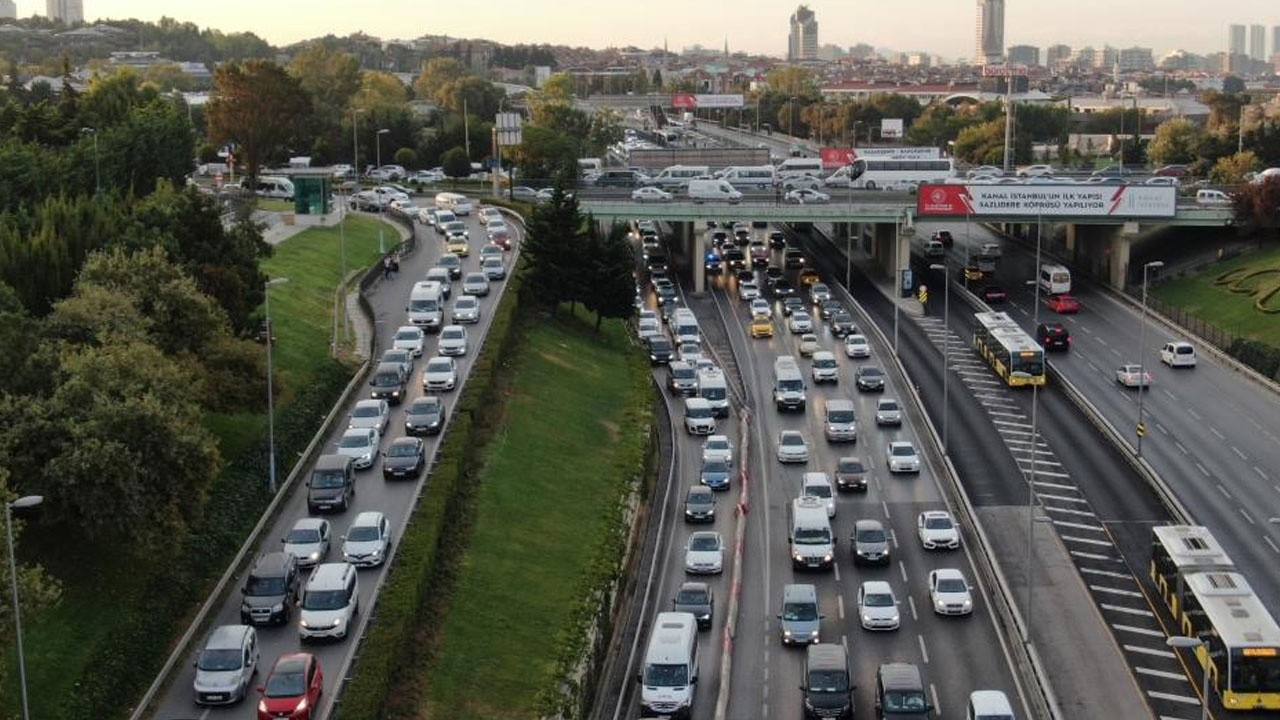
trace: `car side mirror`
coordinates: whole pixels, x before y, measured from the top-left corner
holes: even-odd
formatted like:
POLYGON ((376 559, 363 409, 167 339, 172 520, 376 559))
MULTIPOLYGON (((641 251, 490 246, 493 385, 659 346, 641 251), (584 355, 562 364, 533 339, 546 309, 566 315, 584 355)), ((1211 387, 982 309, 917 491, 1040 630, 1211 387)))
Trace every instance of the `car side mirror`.
POLYGON ((247 595, 247 586, 240 588, 240 590, 242 595, 247 595))
POLYGON ((775 616, 779 619, 781 619, 783 614, 779 613, 775 616))
POLYGON ((827 617, 823 614, 819 614, 819 620, 822 620, 826 618, 827 617))
POLYGON ((635 677, 635 682, 639 684, 642 683, 642 677, 641 673, 637 672, 634 677, 635 677))
POLYGON ((804 684, 799 684, 798 687, 801 691, 806 692, 808 691, 808 687, 804 684))

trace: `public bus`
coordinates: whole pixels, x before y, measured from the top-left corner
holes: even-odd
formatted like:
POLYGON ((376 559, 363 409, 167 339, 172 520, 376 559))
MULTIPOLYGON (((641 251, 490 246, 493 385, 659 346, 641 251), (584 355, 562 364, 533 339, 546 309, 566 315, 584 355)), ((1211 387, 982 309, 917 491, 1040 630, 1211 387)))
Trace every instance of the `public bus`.
POLYGON ((950 158, 924 158, 914 157, 880 158, 875 157, 867 158, 860 157, 854 159, 849 167, 848 176, 848 187, 855 188, 890 190, 908 190, 927 183, 941 184, 956 176, 954 161, 950 158))
POLYGON ((984 312, 976 314, 972 345, 1010 387, 1028 386, 1044 386, 1046 379, 1046 372, 1043 348, 1025 332, 1005 312, 984 312))
POLYGON ((1208 530, 1200 526, 1159 526, 1154 528, 1150 573, 1175 621, 1177 634, 1201 639, 1205 644, 1196 648, 1194 653, 1226 709, 1243 711, 1280 710, 1280 627, 1208 530))
POLYGON ((1070 270, 1064 266, 1057 264, 1047 264, 1040 265, 1039 276, 1039 284, 1042 291, 1048 295, 1070 293, 1072 284, 1070 270))

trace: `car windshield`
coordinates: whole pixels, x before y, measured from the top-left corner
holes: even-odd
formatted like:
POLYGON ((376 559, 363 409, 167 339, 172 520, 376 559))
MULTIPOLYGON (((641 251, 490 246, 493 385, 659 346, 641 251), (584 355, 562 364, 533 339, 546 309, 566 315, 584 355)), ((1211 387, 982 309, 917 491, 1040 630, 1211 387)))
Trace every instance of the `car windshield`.
POLYGON ((412 405, 409 410, 409 414, 413 415, 432 414, 438 412, 439 406, 438 402, 431 400, 419 400, 412 405))
POLYGON ((812 603, 799 602, 801 603, 785 603, 783 610, 783 619, 787 621, 812 621, 818 619, 818 615, 816 605, 812 603))
POLYGON ((413 299, 410 303, 410 312, 432 312, 438 309, 438 302, 433 299, 413 299))
POLYGON ((278 669, 269 678, 264 689, 264 696, 273 698, 302 696, 305 692, 305 676, 300 667, 297 671, 282 672, 278 669))
POLYGON ((286 536, 286 542, 292 544, 312 544, 320 542, 321 538, 321 534, 319 528, 295 528, 286 536))
POLYGON ((858 459, 841 459, 838 464, 838 471, 844 473, 855 473, 864 472, 865 470, 863 463, 858 459))
POLYGON ((869 543, 873 544, 886 542, 886 535, 884 529, 865 529, 857 531, 855 539, 857 543, 869 543))
POLYGON ((937 581, 936 588, 939 593, 963 593, 967 591, 967 585, 963 579, 957 578, 941 578, 937 581))
POLYGON ((899 410, 897 403, 893 401, 882 401, 879 405, 879 409, 882 411, 895 411, 899 410))
POLYGON ((402 330, 397 332, 394 340, 406 340, 413 341, 421 339, 421 333, 416 330, 402 330))
POLYGON ((704 473, 727 473, 728 469, 727 464, 721 459, 712 459, 704 463, 703 470, 704 473))
POLYGON ((825 545, 831 542, 830 530, 826 528, 800 528, 795 531, 794 536, 794 543, 802 545, 825 545))
POLYGON ((690 541, 689 550, 694 551, 716 551, 720 547, 718 538, 711 536, 694 536, 690 541))
POLYGON ((808 687, 811 692, 836 693, 846 693, 850 690, 847 672, 832 670, 833 671, 814 670, 809 673, 808 687))
POLYGON ((431 360, 426 367, 426 372, 433 373, 448 373, 451 369, 451 365, 447 360, 441 361, 431 360))
POLYGON ((815 358, 813 362, 813 367, 825 369, 836 367, 836 361, 832 358, 827 358, 815 358))
POLYGON ((246 595, 253 596, 275 596, 284 595, 286 590, 286 577, 280 576, 262 577, 251 575, 246 585, 246 595))
POLYGON ((708 600, 708 591, 701 589, 682 589, 677 592, 676 602, 682 604, 694 605, 699 604, 707 604, 708 600))
POLYGON ((324 591, 311 591, 306 593, 303 602, 303 609, 317 611, 328 611, 341 609, 347 606, 347 593, 343 590, 326 590, 324 591))
POLYGON ((863 367, 860 373, 862 377, 872 379, 881 377, 884 373, 876 367, 863 367))
POLYGON ((850 423, 855 421, 855 413, 851 410, 831 410, 827 412, 828 421, 832 423, 850 423))
POLYGON ((198 669, 204 671, 230 671, 240 669, 242 661, 240 649, 207 649, 201 652, 197 662, 198 669))
POLYGON ((456 340, 464 338, 464 332, 459 329, 449 329, 442 332, 441 338, 448 340, 456 340))
POLYGON ((710 493, 700 492, 690 492, 687 497, 687 503, 691 505, 709 505, 713 503, 713 499, 710 493))
POLYGON ((471 309, 476 307, 478 303, 475 299, 469 298, 460 298, 455 304, 455 309, 471 309))
POLYGON ((926 529, 937 530, 948 530, 953 527, 949 518, 940 516, 932 516, 927 518, 926 517, 925 525, 926 529))
POLYGON ((369 439, 367 435, 344 435, 339 443, 339 448, 350 449, 368 448, 369 444, 369 439))
POLYGON ((882 593, 868 593, 864 595, 863 605, 869 607, 893 607, 895 603, 894 599, 891 595, 882 593))
POLYGON ((832 494, 830 486, 825 484, 817 484, 806 486, 805 491, 806 495, 822 498, 828 498, 832 497, 832 494))
POLYGON ((318 472, 313 475, 311 484, 313 488, 327 489, 344 487, 345 481, 345 474, 341 472, 318 472))
POLYGON ((651 664, 646 666, 644 674, 644 684, 653 687, 678 687, 688 685, 688 667, 683 664, 651 664))
POLYGON ((895 445, 892 449, 892 455, 899 457, 908 457, 916 455, 914 449, 908 445, 895 445))
POLYGON ((353 417, 366 418, 373 418, 380 417, 382 413, 381 408, 375 405, 371 405, 369 406, 360 406, 356 407, 353 413, 353 417))
POLYGON ((418 449, 415 443, 394 443, 388 447, 386 453, 388 457, 413 457, 418 455, 418 449))
POLYGON ((369 542, 379 540, 379 531, 377 526, 371 525, 365 526, 354 526, 350 528, 346 539, 351 542, 369 542))
POLYGON ((804 441, 802 437, 798 435, 784 435, 781 440, 781 444, 785 446, 792 446, 799 447, 804 445, 804 441))
POLYGON ((705 445, 705 449, 709 451, 726 451, 730 449, 727 440, 708 440, 705 445))
POLYGON ((917 712, 924 711, 927 705, 924 694, 917 691, 886 691, 883 697, 883 709, 887 712, 917 712))
POLYGON ((451 254, 445 254, 440 257, 437 262, 437 265, 443 268, 448 268, 460 265, 461 260, 457 255, 451 254))

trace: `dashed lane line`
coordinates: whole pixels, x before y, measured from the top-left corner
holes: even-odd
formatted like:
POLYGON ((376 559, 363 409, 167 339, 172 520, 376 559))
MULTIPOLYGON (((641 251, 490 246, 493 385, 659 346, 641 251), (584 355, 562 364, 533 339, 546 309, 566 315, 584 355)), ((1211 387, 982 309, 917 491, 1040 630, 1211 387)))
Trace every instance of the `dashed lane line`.
POLYGON ((1161 631, 1145 628, 1114 623, 1110 626, 1117 631, 1128 632, 1149 637, 1165 638, 1165 634, 1161 631))
POLYGON ((1132 574, 1103 570, 1092 568, 1081 568, 1080 571, 1085 574, 1097 575, 1119 579, 1129 580, 1133 580, 1132 574))
POLYGON ((1176 654, 1171 651, 1126 644, 1122 648, 1130 652, 1171 659, 1176 658, 1176 654))
MULTIPOLYGON (((1101 526, 1078 523, 1054 519, 1052 521, 1053 525, 1060 527, 1100 532, 1106 532, 1106 528, 1101 526)), ((1113 574, 1118 577, 1131 577, 1131 575, 1120 573, 1113 574)), ((1082 572, 1086 570, 1082 568, 1082 572)))
POLYGON ((1134 670, 1139 673, 1145 675, 1173 680, 1179 680, 1185 682, 1189 682, 1185 674, 1176 673, 1138 666, 1134 666, 1134 670))
POLYGON ((1034 481, 1034 485, 1039 486, 1057 489, 1065 490, 1078 491, 1078 488, 1074 485, 1050 482, 1051 481, 1038 480, 1034 481))
POLYGON ((1096 517, 1092 512, 1065 508, 1052 507, 1046 506, 1046 511, 1050 511, 1079 516, 1088 517, 1096 517))
POLYGON ((1173 694, 1148 690, 1147 695, 1153 698, 1183 703, 1191 705, 1200 706, 1200 700, 1194 697, 1173 694))
MULTIPOLYGON (((1064 542, 1075 542, 1099 546, 1111 547, 1112 543, 1108 540, 1103 540, 1064 535, 1059 535, 1064 542)), ((1045 507, 1046 513, 1057 509, 1055 508, 1045 507)))
POLYGON ((1043 493, 1038 496, 1043 500, 1058 500, 1067 502, 1088 503, 1087 499, 1080 497, 1065 496, 1059 495, 1045 494, 1043 493))
POLYGON ((1097 592, 1124 596, 1127 597, 1134 597, 1141 598, 1145 596, 1141 593, 1136 591, 1090 584, 1089 588, 1097 592))

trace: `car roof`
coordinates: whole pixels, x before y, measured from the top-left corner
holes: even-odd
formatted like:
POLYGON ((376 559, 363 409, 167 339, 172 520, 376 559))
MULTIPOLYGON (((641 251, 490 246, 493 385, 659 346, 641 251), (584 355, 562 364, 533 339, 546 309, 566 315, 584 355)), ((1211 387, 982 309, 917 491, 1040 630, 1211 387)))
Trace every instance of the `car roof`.
POLYGON ((422 443, 421 439, 413 436, 403 436, 398 438, 397 438, 390 443, 391 446, 400 445, 418 445, 422 443))
POLYGON ((930 510, 921 512, 921 516, 926 518, 939 517, 945 517, 949 519, 951 517, 949 512, 942 510, 930 510))
POLYGON ((843 646, 832 643, 816 643, 808 646, 806 653, 806 661, 809 669, 838 670, 847 670, 847 660, 843 646))
POLYGON ((343 433, 343 437, 355 436, 358 437, 366 438, 372 435, 372 428, 348 428, 343 433))
POLYGON ((909 441, 901 440, 903 441, 892 441, 888 444, 891 448, 898 447, 908 447, 914 449, 914 445, 909 441))
POLYGON ((365 511, 358 514, 351 525, 352 527, 359 526, 371 526, 379 524, 384 517, 382 512, 378 511, 365 511))
POLYGON ((239 649, 246 635, 253 632, 253 628, 246 625, 222 625, 216 627, 209 635, 204 645, 205 649, 239 649))
POLYGON ((385 402, 385 400, 377 399, 367 399, 358 401, 355 405, 355 407, 374 407, 381 408, 385 402))
POLYGON ((317 529, 323 526, 327 521, 322 518, 317 518, 305 517, 296 521, 293 527, 296 529, 317 529))
POLYGON ((860 530, 869 530, 878 529, 883 530, 884 527, 881 521, 873 519, 862 519, 855 521, 855 531, 860 530))
POLYGON ((964 575, 959 569, 951 568, 941 568, 933 571, 936 577, 940 579, 957 579, 964 580, 964 575))
POLYGON ((892 587, 889 582, 881 580, 870 580, 862 582, 862 588, 865 594, 893 594, 892 587))

